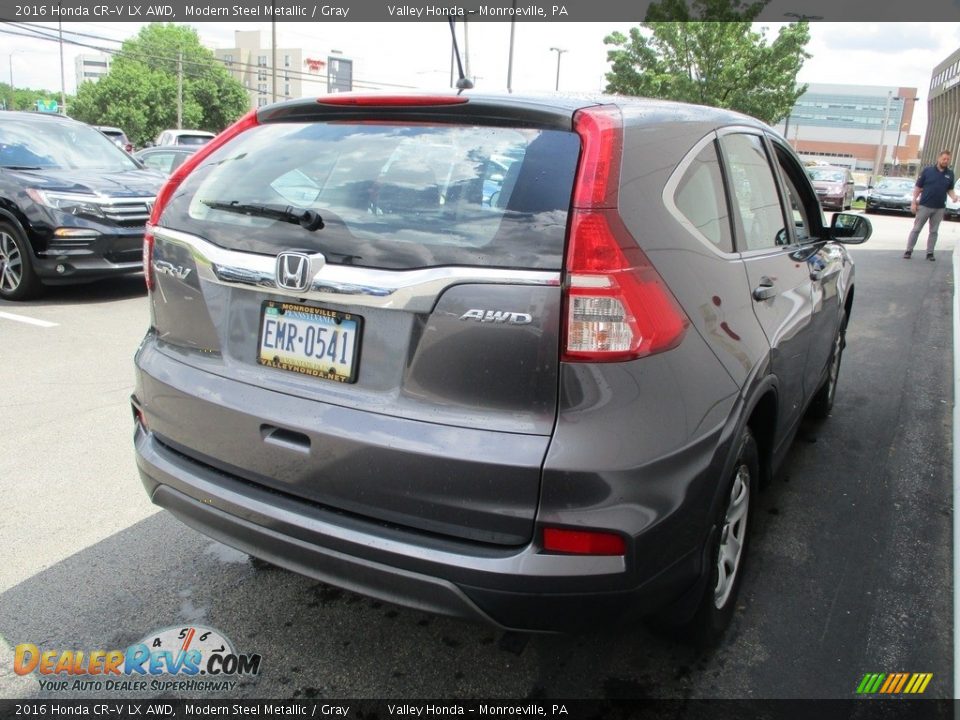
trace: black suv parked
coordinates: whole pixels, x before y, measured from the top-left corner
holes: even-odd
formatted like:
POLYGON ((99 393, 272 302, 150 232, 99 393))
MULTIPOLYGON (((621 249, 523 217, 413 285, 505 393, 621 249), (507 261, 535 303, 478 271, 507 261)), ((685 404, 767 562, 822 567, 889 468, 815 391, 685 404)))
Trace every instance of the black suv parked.
POLYGON ((868 219, 838 212, 828 228, 805 169, 785 139, 749 116, 703 107, 642 99, 492 96, 382 97, 345 94, 268 106, 250 114, 184 163, 160 193, 146 238, 152 324, 136 356, 135 445, 142 480, 152 500, 200 531, 275 564, 387 600, 525 630, 562 629, 656 611, 714 638, 733 613, 758 481, 775 473, 808 407, 821 416, 831 411, 854 293, 854 267, 842 242, 864 242, 871 232, 868 219))
POLYGON ((0 112, 0 297, 10 300, 25 299, 40 292, 44 284, 90 281, 117 274, 142 272, 142 240, 148 213, 164 178, 153 170, 146 170, 101 133, 88 125, 63 117, 37 113, 0 112))

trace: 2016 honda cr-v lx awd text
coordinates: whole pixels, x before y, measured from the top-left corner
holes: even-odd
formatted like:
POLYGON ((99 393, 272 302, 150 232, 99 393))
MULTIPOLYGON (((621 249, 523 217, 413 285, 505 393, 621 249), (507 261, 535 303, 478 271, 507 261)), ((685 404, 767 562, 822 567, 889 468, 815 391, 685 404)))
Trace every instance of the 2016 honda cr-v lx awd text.
POLYGON ((424 610, 482 619, 515 630, 565 630, 591 621, 657 613, 705 636, 718 636, 734 607, 758 483, 777 469, 806 410, 826 415, 832 406, 854 291, 853 267, 843 243, 866 241, 872 229, 864 217, 839 213, 828 228, 804 167, 782 137, 751 117, 716 109, 643 99, 462 96, 368 96, 345 94, 267 106, 242 118, 179 168, 159 195, 144 242, 153 323, 136 355, 135 442, 141 479, 153 501, 199 531, 263 559, 335 585, 424 610))

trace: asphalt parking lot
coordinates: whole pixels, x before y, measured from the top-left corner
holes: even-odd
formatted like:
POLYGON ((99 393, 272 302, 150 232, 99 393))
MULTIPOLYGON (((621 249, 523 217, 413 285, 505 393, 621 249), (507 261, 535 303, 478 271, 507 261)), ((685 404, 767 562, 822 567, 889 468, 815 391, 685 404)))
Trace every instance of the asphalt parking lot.
POLYGON ((25 642, 55 648, 122 648, 160 628, 193 622, 218 628, 242 651, 262 654, 261 675, 226 692, 186 697, 334 698, 850 698, 867 672, 931 672, 926 697, 953 698, 952 549, 952 250, 960 235, 960 222, 942 224, 936 263, 900 259, 910 218, 872 215, 874 238, 851 251, 856 263, 856 295, 834 413, 825 423, 805 423, 780 475, 761 497, 738 613, 722 647, 703 655, 638 627, 576 636, 524 636, 390 606, 278 569, 253 567, 245 555, 203 537, 148 503, 134 465, 129 397, 133 384, 132 356, 149 320, 141 278, 51 290, 41 302, 0 304, 0 535, 5 553, 0 568, 0 698, 84 696, 41 690, 35 677, 12 673, 12 647, 25 642))

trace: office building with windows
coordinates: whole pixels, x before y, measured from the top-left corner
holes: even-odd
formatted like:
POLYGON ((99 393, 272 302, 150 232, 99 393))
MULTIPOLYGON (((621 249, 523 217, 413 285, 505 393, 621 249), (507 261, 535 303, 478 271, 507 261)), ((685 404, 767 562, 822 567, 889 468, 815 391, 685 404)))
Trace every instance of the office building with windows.
POLYGON ((76 83, 78 88, 83 82, 95 82, 108 73, 112 59, 111 55, 103 54, 82 54, 77 56, 75 60, 76 76, 76 83))
POLYGON ((302 48, 276 48, 276 97, 274 93, 273 52, 269 46, 263 48, 260 31, 235 31, 235 47, 215 50, 215 57, 221 60, 234 77, 244 85, 250 97, 250 107, 255 108, 264 106, 273 102, 299 98, 305 95, 348 91, 352 89, 352 61, 333 51, 306 56, 302 48))
POLYGON ((919 164, 920 136, 911 132, 915 105, 919 100, 917 89, 908 87, 831 84, 810 84, 789 115, 777 128, 789 141, 804 160, 844 166, 864 175, 914 174, 919 164))
POLYGON ((922 165, 933 164, 941 151, 948 150, 953 154, 952 164, 956 168, 960 158, 960 48, 934 68, 929 89, 928 120, 922 157, 922 165))
POLYGON ((302 97, 302 79, 304 75, 303 50, 299 48, 277 48, 276 53, 277 70, 276 75, 276 94, 274 98, 273 52, 269 46, 262 48, 260 31, 235 31, 235 47, 214 50, 216 58, 221 60, 234 77, 244 85, 250 97, 250 108, 263 107, 271 102, 302 97))

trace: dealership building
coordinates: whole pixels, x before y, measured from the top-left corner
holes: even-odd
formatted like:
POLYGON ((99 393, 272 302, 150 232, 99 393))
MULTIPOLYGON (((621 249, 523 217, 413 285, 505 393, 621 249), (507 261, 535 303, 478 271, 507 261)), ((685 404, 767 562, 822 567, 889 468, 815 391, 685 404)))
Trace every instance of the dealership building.
POLYGON ((953 155, 953 163, 955 167, 960 157, 960 48, 934 68, 931 79, 928 107, 928 121, 922 158, 922 165, 933 164, 941 150, 950 150, 953 155))
POLYGON ((804 160, 844 166, 862 175, 909 175, 915 173, 919 164, 920 135, 911 133, 915 104, 919 100, 917 89, 909 87, 835 84, 809 84, 806 91, 798 100, 787 118, 777 125, 777 129, 787 138, 804 160))

